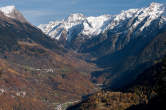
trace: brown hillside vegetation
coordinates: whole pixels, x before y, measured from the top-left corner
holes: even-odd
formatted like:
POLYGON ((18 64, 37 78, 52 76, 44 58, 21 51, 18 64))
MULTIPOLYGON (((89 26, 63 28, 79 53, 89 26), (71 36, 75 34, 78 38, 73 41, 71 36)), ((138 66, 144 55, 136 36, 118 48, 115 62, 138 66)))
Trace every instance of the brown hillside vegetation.
POLYGON ((90 73, 96 69, 96 66, 90 63, 88 63, 77 58, 72 56, 73 52, 70 52, 70 54, 54 40, 50 39, 40 31, 40 30, 29 24, 25 24, 15 20, 0 15, 0 99, 2 99, 0 102, 0 109, 5 110, 51 110, 55 108, 58 103, 63 103, 67 101, 74 101, 80 99, 84 95, 94 92, 95 85, 90 81, 90 73))

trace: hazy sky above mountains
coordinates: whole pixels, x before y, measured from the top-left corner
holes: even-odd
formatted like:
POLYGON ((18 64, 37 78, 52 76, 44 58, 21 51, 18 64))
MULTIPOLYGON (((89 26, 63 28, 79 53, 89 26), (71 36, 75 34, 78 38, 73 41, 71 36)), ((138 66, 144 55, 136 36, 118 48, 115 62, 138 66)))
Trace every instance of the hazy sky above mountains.
POLYGON ((31 23, 36 25, 48 23, 50 21, 59 20, 64 18, 68 16, 72 13, 82 13, 87 16, 96 16, 104 14, 117 14, 121 12, 121 10, 126 10, 132 8, 139 8, 148 6, 151 2, 153 2, 166 3, 166 0, 0 0, 0 7, 8 5, 15 5, 17 9, 23 13, 24 15, 31 23))

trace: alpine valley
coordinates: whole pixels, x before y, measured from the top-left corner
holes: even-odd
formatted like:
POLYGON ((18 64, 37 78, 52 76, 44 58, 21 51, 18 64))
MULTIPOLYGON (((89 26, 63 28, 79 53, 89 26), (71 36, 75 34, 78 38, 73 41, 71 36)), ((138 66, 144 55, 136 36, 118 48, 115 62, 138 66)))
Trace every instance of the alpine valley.
POLYGON ((131 9, 126 11, 122 11, 119 15, 104 15, 97 17, 86 17, 81 14, 72 14, 67 18, 61 21, 50 22, 49 24, 41 25, 38 26, 41 30, 52 38, 56 39, 64 45, 64 47, 85 55, 83 58, 84 60, 95 63, 98 67, 103 68, 103 71, 96 71, 92 73, 92 79, 94 82, 107 84, 112 87, 115 88, 119 87, 132 81, 140 73, 146 68, 152 65, 155 60, 159 59, 165 55, 165 43, 166 21, 166 6, 163 4, 155 3, 151 3, 149 7, 138 9, 131 9), (119 83, 122 82, 122 84, 119 83))
POLYGON ((159 3, 151 3, 149 7, 137 9, 131 9, 124 11, 117 15, 103 15, 95 17, 91 16, 87 17, 80 13, 75 13, 60 21, 52 21, 47 24, 42 24, 37 27, 29 23, 24 17, 16 8, 15 6, 6 6, 0 8, 0 110, 85 110, 154 110, 165 110, 164 103, 166 99, 166 81, 165 74, 166 62, 165 58, 166 52, 166 5, 159 3))

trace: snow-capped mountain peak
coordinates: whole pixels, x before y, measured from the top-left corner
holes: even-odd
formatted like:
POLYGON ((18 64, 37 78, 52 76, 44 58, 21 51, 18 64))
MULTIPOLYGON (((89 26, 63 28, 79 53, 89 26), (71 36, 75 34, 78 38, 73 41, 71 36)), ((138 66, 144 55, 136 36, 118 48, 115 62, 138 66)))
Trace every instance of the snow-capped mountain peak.
POLYGON ((150 13, 148 14, 154 14, 152 15, 159 14, 160 15, 161 14, 165 11, 165 7, 164 4, 156 3, 152 2, 154 3, 151 3, 149 7, 144 9, 148 12, 150 13))
POLYGON ((157 9, 161 7, 162 5, 163 7, 163 4, 154 2, 152 2, 149 7, 149 8, 157 10, 155 9, 157 9))
POLYGON ((66 33, 65 39, 70 41, 72 38, 72 37, 76 38, 78 36, 83 36, 87 38, 91 38, 105 32, 105 31, 109 30, 113 30, 113 32, 119 32, 120 29, 125 30, 123 26, 127 24, 129 26, 125 27, 128 28, 130 30, 130 34, 132 32, 139 27, 139 30, 136 31, 140 32, 142 31, 151 24, 154 20, 162 18, 161 22, 165 22, 166 20, 166 6, 160 3, 156 3, 152 2, 148 7, 137 9, 131 9, 124 11, 117 15, 106 15, 96 16, 98 17, 91 16, 87 17, 80 13, 78 13, 72 14, 65 19, 61 21, 50 22, 49 24, 41 25, 39 27, 41 30, 53 38, 57 39, 58 40, 61 38, 62 34, 62 33, 66 33))
POLYGON ((67 35, 66 40, 70 40, 73 38, 71 38, 73 31, 74 30, 79 30, 79 32, 78 34, 80 34, 91 37, 92 36, 94 36, 100 34, 103 29, 109 24, 109 21, 111 17, 110 15, 105 15, 94 17, 93 16, 87 17, 80 13, 75 13, 70 15, 65 19, 61 21, 49 22, 49 24, 43 24, 38 26, 43 32, 56 39, 59 40, 60 36, 61 36, 62 32, 66 31, 67 33, 67 35))
POLYGON ((10 6, 1 7, 0 10, 5 16, 12 18, 13 18, 15 17, 10 14, 12 13, 16 10, 15 6, 12 5, 10 6))
POLYGON ((79 13, 76 13, 72 14, 65 19, 67 22, 77 22, 81 21, 85 19, 85 16, 83 14, 79 13))
POLYGON ((5 6, 0 8, 0 11, 7 17, 18 20, 22 22, 27 22, 27 21, 22 14, 18 11, 14 5, 10 5, 12 6, 5 6))
POLYGON ((86 20, 83 24, 84 28, 82 32, 83 35, 86 35, 90 37, 93 36, 100 34, 103 30, 103 28, 104 30, 106 26, 110 23, 111 17, 110 15, 104 15, 96 17, 91 16, 86 18, 86 20))

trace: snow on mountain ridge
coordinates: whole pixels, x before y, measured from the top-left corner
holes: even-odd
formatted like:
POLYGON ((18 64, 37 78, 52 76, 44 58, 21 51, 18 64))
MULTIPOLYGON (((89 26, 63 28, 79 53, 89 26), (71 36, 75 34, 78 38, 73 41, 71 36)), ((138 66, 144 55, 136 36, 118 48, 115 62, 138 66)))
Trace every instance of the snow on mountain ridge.
POLYGON ((11 18, 19 21, 25 23, 29 23, 27 21, 22 14, 18 11, 14 5, 10 5, 12 6, 8 6, 0 7, 0 11, 4 14, 3 15, 9 18, 11 18))
POLYGON ((65 28, 67 31, 74 26, 78 25, 79 24, 84 23, 82 22, 86 19, 84 15, 79 13, 74 13, 76 14, 72 14, 68 17, 66 17, 68 18, 64 20, 63 23, 65 27, 65 28))
POLYGON ((9 6, 1 7, 0 10, 5 16, 12 18, 14 18, 14 17, 10 15, 13 11, 14 13, 14 9, 15 11, 16 9, 14 5, 9 6))
POLYGON ((157 3, 153 3, 149 6, 151 7, 149 7, 141 10, 146 14, 142 15, 144 14, 141 15, 145 18, 146 16, 150 16, 149 17, 147 21, 140 29, 142 31, 145 27, 149 26, 151 22, 157 18, 159 18, 161 16, 163 16, 161 15, 165 12, 165 8, 163 4, 157 3))
POLYGON ((71 15, 66 18, 68 19, 65 19, 65 21, 70 22, 77 22, 81 21, 85 19, 85 16, 83 14, 79 13, 73 13, 75 14, 71 14, 71 15))
POLYGON ((80 34, 85 36, 89 36, 87 37, 90 38, 93 36, 99 35, 99 34, 104 32, 109 29, 113 29, 118 26, 123 25, 124 22, 130 20, 129 30, 133 31, 140 23, 141 25, 141 26, 139 30, 142 31, 147 27, 149 26, 151 22, 160 17, 164 17, 162 23, 165 19, 165 15, 166 9, 164 4, 156 3, 152 2, 149 7, 142 8, 138 9, 131 9, 124 11, 117 15, 103 15, 95 17, 92 16, 88 17, 87 17, 80 13, 72 14, 68 17, 65 19, 61 21, 58 21, 52 22, 48 24, 38 26, 41 30, 53 38, 59 40, 61 37, 62 32, 66 31, 67 34, 66 39, 67 40, 72 37, 73 30, 74 28, 76 32, 77 29, 83 29, 77 34, 79 35, 80 34), (147 19, 145 23, 142 22, 146 19, 147 19), (135 21, 132 21, 132 19, 135 19, 135 21))
POLYGON ((42 24, 38 26, 43 32, 51 36, 51 38, 55 38, 55 39, 59 40, 60 36, 62 32, 63 31, 67 31, 68 33, 68 35, 66 39, 67 41, 70 37, 71 38, 69 33, 72 33, 68 31, 72 29, 70 28, 76 27, 74 26, 78 26, 78 28, 82 28, 80 26, 84 27, 83 28, 82 32, 80 33, 82 34, 90 37, 91 36, 97 35, 101 33, 101 32, 105 26, 106 25, 109 23, 105 21, 109 21, 110 17, 110 15, 104 15, 96 17, 90 16, 91 17, 86 17, 82 14, 78 13, 74 14, 72 14, 68 17, 65 19, 61 21, 49 22, 49 24, 42 24))
POLYGON ((103 28, 104 30, 106 26, 110 23, 111 17, 110 15, 101 15, 103 16, 93 17, 94 16, 87 17, 86 21, 83 23, 84 28, 82 32, 83 35, 87 35, 88 37, 88 35, 93 36, 91 35, 96 35, 100 34, 103 30, 103 28))
POLYGON ((140 28, 140 31, 143 31, 144 28, 150 25, 151 22, 156 19, 162 16, 164 16, 164 15, 166 11, 166 6, 164 4, 158 3, 153 3, 155 2, 151 3, 149 7, 138 9, 131 9, 124 11, 122 11, 119 15, 115 15, 113 20, 112 21, 107 27, 105 30, 112 29, 117 26, 121 23, 124 23, 122 22, 132 18, 134 19, 138 18, 137 19, 131 26, 131 29, 129 30, 133 30, 134 29, 142 22, 147 18, 147 22, 140 28))

